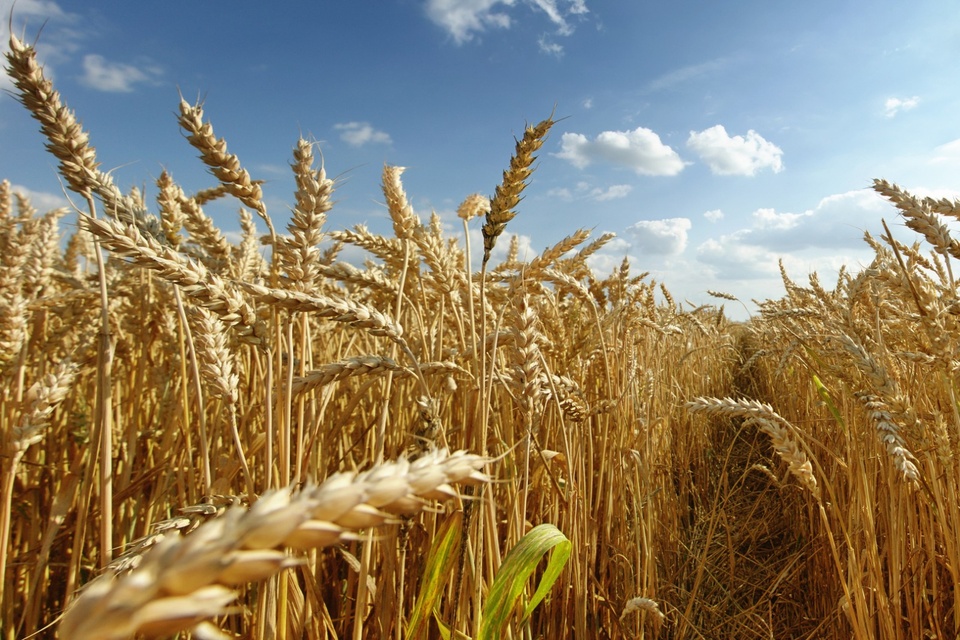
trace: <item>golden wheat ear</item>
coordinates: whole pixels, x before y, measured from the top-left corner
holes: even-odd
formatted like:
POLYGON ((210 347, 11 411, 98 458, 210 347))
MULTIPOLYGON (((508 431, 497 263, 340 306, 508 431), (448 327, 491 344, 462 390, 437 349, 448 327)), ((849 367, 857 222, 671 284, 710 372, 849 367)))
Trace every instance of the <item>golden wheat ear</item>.
POLYGON ((168 635, 192 628, 200 622, 231 612, 237 587, 250 582, 258 582, 303 562, 283 549, 307 550, 331 546, 354 537, 354 533, 422 510, 436 500, 445 500, 458 496, 455 486, 486 484, 491 478, 481 470, 490 460, 463 451, 431 450, 412 461, 402 458, 372 468, 362 473, 335 473, 320 484, 297 491, 287 488, 265 494, 249 507, 235 505, 182 537, 174 527, 159 535, 139 560, 126 563, 134 568, 118 577, 109 573, 88 584, 65 613, 59 628, 61 637, 77 640, 122 640, 140 634, 151 636, 168 635))

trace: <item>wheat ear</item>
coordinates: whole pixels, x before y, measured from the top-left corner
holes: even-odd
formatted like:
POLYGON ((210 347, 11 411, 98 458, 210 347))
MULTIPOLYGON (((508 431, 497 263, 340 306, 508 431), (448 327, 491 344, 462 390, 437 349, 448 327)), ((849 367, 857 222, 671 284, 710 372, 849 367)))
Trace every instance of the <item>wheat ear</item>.
POLYGON ((704 412, 711 415, 721 415, 746 418, 748 423, 753 424, 769 436, 776 452, 788 465, 790 472, 818 498, 820 494, 817 481, 813 473, 812 465, 806 454, 794 437, 795 428, 787 421, 774 411, 771 406, 754 400, 725 398, 721 399, 698 397, 685 405, 690 412, 704 412))
POLYGON ((253 308, 236 289, 214 274, 208 272, 202 265, 191 261, 151 239, 142 235, 134 226, 126 225, 114 220, 99 220, 80 213, 79 219, 81 227, 89 231, 99 238, 102 244, 118 255, 132 260, 136 265, 154 270, 163 278, 181 287, 185 293, 197 302, 214 313, 226 324, 234 328, 242 341, 261 347, 265 345, 266 330, 253 308))
POLYGON ((536 158, 533 154, 543 146, 544 139, 554 122, 551 117, 534 126, 528 126, 521 140, 516 143, 515 153, 510 162, 510 167, 503 175, 503 181, 496 189, 482 229, 484 244, 483 266, 487 264, 497 239, 504 230, 507 223, 515 217, 516 213, 513 209, 518 205, 522 191, 526 188, 526 181, 532 173, 532 164, 536 158))
POLYGON ((211 617, 229 613, 229 606, 237 595, 232 587, 265 579, 302 561, 282 549, 308 550, 334 545, 357 531, 382 524, 397 515, 414 515, 434 500, 444 500, 458 495, 452 485, 485 483, 491 479, 481 471, 488 459, 461 451, 434 450, 413 461, 402 459, 377 466, 363 473, 337 473, 320 484, 296 492, 288 488, 265 494, 249 508, 236 505, 184 537, 172 530, 162 536, 131 571, 119 577, 107 573, 86 586, 64 615, 60 627, 60 636, 74 640, 119 640, 137 635, 169 635, 190 628, 211 617))

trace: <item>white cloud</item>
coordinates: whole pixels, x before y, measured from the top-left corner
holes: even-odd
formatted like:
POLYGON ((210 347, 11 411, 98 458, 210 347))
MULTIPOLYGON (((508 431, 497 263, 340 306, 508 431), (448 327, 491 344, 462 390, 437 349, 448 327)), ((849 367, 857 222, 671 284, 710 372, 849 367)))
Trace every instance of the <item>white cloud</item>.
POLYGON ((723 219, 724 217, 722 210, 718 209, 708 210, 703 214, 706 219, 711 222, 717 222, 723 219))
POLYGON ((563 46, 548 40, 546 36, 541 36, 538 40, 539 47, 541 52, 550 55, 561 58, 564 52, 563 46))
POLYGON ((159 68, 151 65, 140 67, 125 63, 109 62, 103 56, 96 54, 89 54, 84 56, 83 61, 84 75, 80 78, 83 84, 100 91, 121 93, 133 91, 134 84, 153 83, 162 72, 159 68))
POLYGON ((352 146, 359 147, 368 143, 391 144, 392 140, 389 134, 374 129, 370 123, 366 122, 354 122, 334 124, 334 128, 341 132, 340 138, 352 146))
POLYGON ((713 173, 719 175, 735 175, 754 176, 759 169, 770 168, 775 174, 783 170, 782 157, 783 151, 774 144, 766 140, 754 130, 749 130, 746 136, 730 136, 722 125, 717 125, 700 132, 691 131, 687 144, 710 168, 713 173))
POLYGON ((722 236, 718 239, 708 239, 696 248, 696 260, 710 267, 712 276, 719 279, 747 280, 761 278, 775 278, 779 275, 778 255, 765 248, 741 243, 736 234, 722 236))
POLYGON ((631 241, 631 245, 643 254, 670 255, 679 255, 686 249, 688 238, 688 232, 693 225, 688 218, 671 218, 669 219, 639 221, 630 226, 625 230, 625 234, 631 241))
POLYGON ((627 167, 642 175, 676 175, 682 171, 685 164, 672 148, 662 143, 658 135, 649 129, 640 127, 631 131, 604 131, 593 140, 589 140, 585 135, 576 133, 563 133, 561 140, 562 151, 556 155, 571 162, 575 166, 582 169, 597 161, 602 161, 612 164, 627 167))
POLYGON ((42 213, 55 209, 64 208, 70 208, 70 203, 65 195, 61 193, 55 193, 36 191, 17 184, 11 184, 11 192, 18 193, 29 199, 31 205, 42 213))
POLYGON ((588 110, 593 108, 593 98, 591 97, 583 100, 582 104, 583 108, 588 110))
POLYGON ((475 33, 479 33, 491 28, 510 28, 511 20, 507 14, 494 10, 499 5, 512 6, 515 0, 428 0, 426 4, 426 12, 429 19, 446 30, 458 45, 473 40, 475 33))
POLYGON ((808 211, 804 213, 779 213, 771 208, 761 208, 754 211, 752 216, 755 221, 755 228, 760 229, 789 230, 798 226, 804 218, 807 218, 813 215, 813 211, 808 211))
POLYGON ((872 190, 864 189, 826 196, 813 208, 800 213, 778 212, 771 208, 756 209, 752 214, 750 226, 702 243, 697 249, 697 260, 718 268, 726 277, 753 278, 770 276, 769 260, 772 255, 775 270, 777 257, 789 255, 797 259, 802 253, 809 259, 827 260, 838 256, 839 252, 860 253, 866 246, 862 240, 864 229, 876 229, 882 216, 891 217, 891 205, 872 190))
MULTIPOLYGON (((509 29, 513 24, 513 20, 507 11, 518 4, 517 0, 427 0, 425 4, 426 15, 433 22, 448 32, 458 45, 471 41, 478 35, 490 29, 509 29)), ((524 0, 524 3, 542 12, 554 26, 557 35, 564 36, 570 35, 574 29, 568 20, 568 16, 578 16, 588 13, 586 0, 524 0)), ((558 55, 557 49, 559 45, 540 42, 541 49, 552 55, 558 55)))
POLYGON ((596 188, 592 189, 590 194, 595 200, 602 201, 624 198, 632 191, 632 185, 617 184, 619 185, 612 185, 606 189, 596 188))
POLYGON ((626 197, 633 189, 632 185, 619 184, 610 186, 606 188, 594 187, 588 182, 582 181, 577 183, 573 190, 567 187, 556 188, 550 189, 547 193, 548 196, 556 197, 569 202, 575 198, 581 199, 586 197, 598 201, 604 201, 618 199, 626 197))
POLYGON ((885 116, 888 118, 892 118, 902 111, 908 111, 913 109, 918 106, 920 100, 919 96, 914 96, 910 98, 904 99, 893 97, 888 98, 884 104, 885 116))

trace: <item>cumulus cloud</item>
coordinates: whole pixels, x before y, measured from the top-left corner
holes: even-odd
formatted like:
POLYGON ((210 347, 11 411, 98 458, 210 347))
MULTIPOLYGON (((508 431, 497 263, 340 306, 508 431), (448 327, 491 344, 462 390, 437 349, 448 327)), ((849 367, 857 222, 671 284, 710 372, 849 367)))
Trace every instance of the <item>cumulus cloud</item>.
POLYGON ((779 255, 765 248, 741 243, 736 233, 715 239, 708 239, 697 247, 696 252, 697 261, 710 267, 712 276, 719 279, 746 280, 778 277, 779 273, 778 261, 779 255))
POLYGON ((370 123, 366 122, 347 122, 333 125, 336 130, 341 131, 340 138, 352 146, 359 147, 369 143, 389 144, 393 143, 391 137, 385 132, 374 129, 370 123))
POLYGON ((670 218, 668 219, 638 221, 625 229, 625 236, 631 241, 631 245, 642 253, 660 255, 679 255, 685 250, 688 242, 688 232, 693 225, 688 218, 670 218))
POLYGON ((722 125, 717 125, 699 132, 691 132, 686 145, 696 153, 710 168, 712 173, 719 175, 737 175, 752 176, 764 168, 770 168, 775 174, 783 170, 781 157, 783 152, 779 147, 765 139, 754 130, 749 130, 746 136, 730 136, 722 125))
POLYGON ((781 231, 789 230, 798 226, 804 218, 812 217, 814 211, 808 211, 800 214, 786 212, 780 213, 771 208, 761 208, 754 211, 752 215, 755 222, 755 228, 760 229, 771 229, 781 231))
MULTIPOLYGON (((471 41, 478 35, 490 29, 509 29, 514 23, 509 11, 520 3, 516 0, 426 0, 425 11, 428 18, 446 31, 458 45, 471 41)), ((522 4, 528 5, 547 17, 554 27, 557 35, 565 36, 571 34, 574 29, 570 22, 570 16, 580 16, 589 12, 585 0, 522 0, 522 4)), ((546 47, 541 39, 541 49, 553 55, 557 55, 557 49, 562 52, 560 45, 548 43, 546 47)))
POLYGON ((852 265, 857 264, 852 257, 863 253, 866 247, 862 239, 864 229, 875 228, 890 205, 872 190, 862 189, 828 196, 820 200, 814 208, 799 213, 779 212, 771 208, 755 209, 750 218, 751 226, 702 242, 696 249, 696 260, 709 267, 714 278, 739 280, 777 277, 777 261, 782 258, 801 271, 815 269, 817 264, 834 269, 845 263, 852 265))
POLYGON ((84 73, 80 81, 87 86, 97 90, 107 92, 124 93, 133 91, 134 85, 154 83, 162 73, 159 67, 152 65, 147 65, 140 67, 131 64, 107 61, 103 56, 96 54, 84 55, 83 62, 84 73))
POLYGON ((888 118, 893 118, 901 111, 905 112, 914 109, 920 102, 919 96, 915 96, 906 99, 902 99, 895 97, 890 97, 885 101, 884 106, 885 116, 888 118))
POLYGON ((685 164, 674 150, 662 142, 657 134, 646 128, 640 127, 631 131, 604 131, 592 140, 580 133, 563 133, 561 140, 561 152, 555 155, 571 162, 575 166, 582 169, 597 161, 604 162, 629 168, 642 175, 661 175, 672 176, 681 172, 685 164))
POLYGON ((717 222, 723 219, 724 217, 722 210, 718 209, 708 210, 703 214, 706 219, 711 222, 717 222))

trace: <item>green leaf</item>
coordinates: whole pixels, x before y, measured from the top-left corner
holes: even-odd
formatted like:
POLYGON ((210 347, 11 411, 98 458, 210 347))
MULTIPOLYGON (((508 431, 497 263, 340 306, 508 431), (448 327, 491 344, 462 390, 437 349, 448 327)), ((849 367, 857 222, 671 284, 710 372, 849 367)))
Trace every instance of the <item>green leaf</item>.
POLYGON ((552 524, 543 524, 536 527, 521 539, 505 558, 490 589, 483 611, 478 640, 493 640, 501 638, 514 608, 521 596, 528 580, 545 554, 551 551, 546 568, 533 597, 524 609, 524 622, 546 596, 558 578, 568 560, 572 550, 572 543, 552 524))
POLYGON ((821 399, 827 406, 837 423, 846 431, 846 426, 841 414, 832 399, 828 390, 816 374, 812 375, 813 382, 821 399))
POLYGON ((462 538, 463 512, 459 511, 449 517, 438 532, 430 550, 416 603, 407 626, 405 637, 415 639, 427 637, 430 616, 437 604, 446 582, 456 564, 459 555, 462 538))

